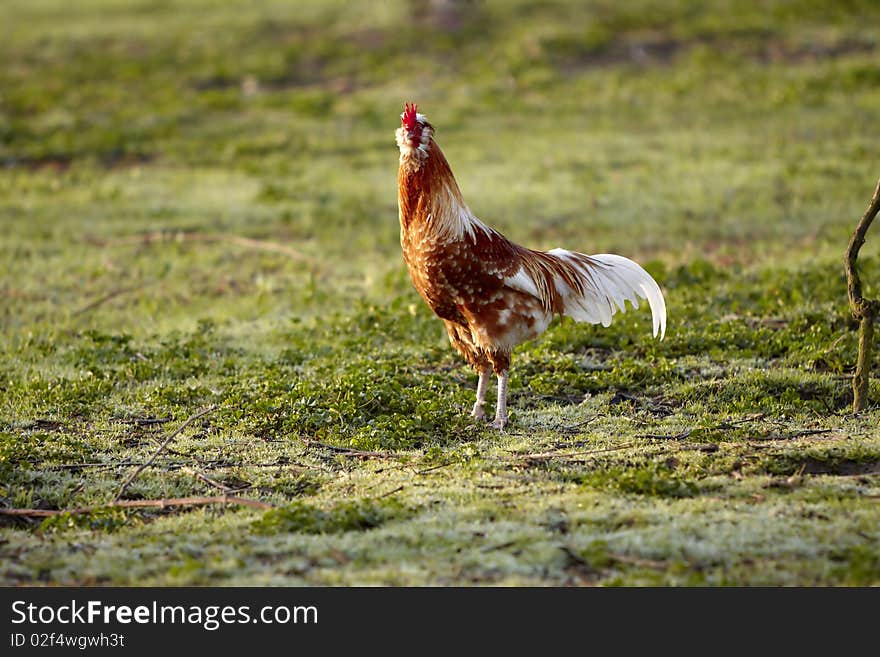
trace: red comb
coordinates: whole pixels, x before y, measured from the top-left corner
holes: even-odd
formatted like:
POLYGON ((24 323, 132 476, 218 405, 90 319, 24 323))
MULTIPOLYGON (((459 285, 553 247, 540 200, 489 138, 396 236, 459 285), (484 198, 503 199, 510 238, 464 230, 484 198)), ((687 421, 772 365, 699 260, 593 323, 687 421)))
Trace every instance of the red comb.
POLYGON ((415 130, 417 110, 417 106, 414 102, 411 106, 409 103, 405 103, 405 109, 401 117, 402 125, 409 131, 415 130))

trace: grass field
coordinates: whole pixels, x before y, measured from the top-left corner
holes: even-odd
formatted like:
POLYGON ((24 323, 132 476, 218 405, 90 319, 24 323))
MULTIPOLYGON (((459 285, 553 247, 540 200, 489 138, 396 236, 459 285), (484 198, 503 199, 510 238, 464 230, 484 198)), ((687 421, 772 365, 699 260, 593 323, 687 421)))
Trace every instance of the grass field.
MULTIPOLYGON (((407 2, 374 3, 180 0, 11 0, 0 4, 0 501, 3 508, 72 509, 106 504, 174 429, 208 406, 122 493, 127 501, 234 493, 276 506, 269 510, 230 506, 110 509, 38 519, 4 518, 0 527, 0 583, 114 585, 880 585, 880 385, 872 381, 868 411, 850 413, 857 336, 847 308, 841 253, 880 175, 875 135, 880 113, 880 7, 874 2, 773 1, 407 2), (621 315, 609 329, 563 321, 515 353, 511 378, 511 426, 501 434, 469 419, 476 379, 449 346, 442 327, 412 289, 400 254, 394 133, 404 101, 416 101, 431 120, 470 206, 480 218, 529 247, 619 253, 640 261, 662 284, 670 313, 666 340, 652 341, 647 309, 621 315)), ((861 253, 867 296, 876 297, 880 270, 876 238, 861 253)))

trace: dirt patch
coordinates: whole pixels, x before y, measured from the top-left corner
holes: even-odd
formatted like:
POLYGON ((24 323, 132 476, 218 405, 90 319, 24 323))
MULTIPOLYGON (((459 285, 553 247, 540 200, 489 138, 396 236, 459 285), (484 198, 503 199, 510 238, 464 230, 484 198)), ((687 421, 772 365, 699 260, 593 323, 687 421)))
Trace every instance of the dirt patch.
POLYGON ((849 459, 845 459, 832 461, 822 461, 814 459, 806 459, 802 465, 804 474, 815 474, 813 475, 826 474, 840 476, 880 474, 880 460, 874 461, 858 461, 849 459))

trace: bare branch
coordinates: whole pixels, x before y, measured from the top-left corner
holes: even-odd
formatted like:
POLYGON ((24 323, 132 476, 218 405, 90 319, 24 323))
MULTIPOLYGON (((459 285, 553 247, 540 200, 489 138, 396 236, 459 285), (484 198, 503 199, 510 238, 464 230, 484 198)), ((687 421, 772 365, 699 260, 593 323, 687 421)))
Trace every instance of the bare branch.
POLYGON ((867 399, 870 369, 871 351, 873 344, 873 324, 880 305, 877 301, 863 298, 861 281, 857 269, 857 260, 860 249, 865 242, 866 234, 874 219, 880 210, 880 181, 878 181, 872 200, 853 233, 846 251, 844 260, 850 309, 853 316, 859 323, 859 348, 856 368, 853 378, 853 412, 859 412, 867 405, 867 399))
POLYGON ((149 459, 128 476, 119 489, 113 500, 114 503, 118 502, 127 488, 138 475, 146 468, 150 466, 172 440, 193 422, 198 419, 216 410, 219 406, 213 405, 202 410, 188 418, 184 423, 166 437, 149 459))
POLYGON ((865 242, 867 230, 880 210, 880 182, 879 180, 873 196, 867 209, 854 230, 845 254, 845 260, 848 292, 851 307, 855 318, 859 320, 861 316, 857 314, 859 302, 862 298, 861 282, 857 271, 856 264, 859 251, 865 242))
POLYGON ((271 509, 276 507, 272 504, 257 500, 229 495, 206 497, 171 498, 142 500, 129 500, 115 501, 107 504, 63 510, 18 508, 8 509, 0 509, 0 516, 29 517, 49 517, 63 514, 82 515, 109 508, 165 508, 175 506, 202 506, 218 504, 232 504, 262 509, 271 509))
POLYGON ((181 471, 191 475, 203 482, 222 491, 225 494, 232 494, 253 487, 249 484, 238 488, 234 488, 226 485, 193 468, 186 466, 182 466, 181 471))
POLYGON ((631 442, 611 447, 584 451, 568 452, 563 452, 560 450, 554 450, 536 453, 512 453, 511 458, 533 461, 547 460, 553 458, 560 458, 567 459, 574 457, 590 456, 596 454, 622 450, 634 447, 638 444, 634 442, 631 442))
POLYGON ((88 241, 103 247, 136 244, 150 244, 156 242, 188 241, 209 243, 218 242, 230 243, 246 248, 277 253, 297 261, 304 262, 314 266, 318 264, 317 260, 286 245, 276 242, 255 239, 227 233, 215 233, 164 231, 154 231, 148 233, 111 240, 103 240, 92 238, 88 241))
POLYGON ((308 447, 318 447, 332 451, 343 455, 360 458, 369 458, 398 459, 402 456, 393 452, 373 451, 364 451, 355 449, 336 446, 301 437, 300 440, 308 447))
POLYGON ((389 497, 405 489, 404 485, 401 485, 381 495, 379 495, 377 499, 381 499, 384 498, 389 497))
POLYGON ((150 280, 131 286, 116 288, 92 301, 72 313, 73 317, 81 315, 107 302, 125 294, 136 292, 142 289, 158 282, 154 280, 150 280))

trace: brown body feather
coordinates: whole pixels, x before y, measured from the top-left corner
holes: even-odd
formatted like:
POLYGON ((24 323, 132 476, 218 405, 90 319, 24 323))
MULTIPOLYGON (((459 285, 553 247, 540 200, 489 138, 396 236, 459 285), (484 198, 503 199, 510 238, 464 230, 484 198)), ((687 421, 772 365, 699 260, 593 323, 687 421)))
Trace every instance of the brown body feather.
POLYGON ((442 223, 467 210, 451 170, 440 148, 432 139, 430 143, 430 155, 418 170, 401 164, 398 180, 402 251, 414 286, 435 314, 444 320, 452 344, 479 373, 490 365, 497 374, 508 368, 513 346, 540 333, 546 326, 541 315, 561 313, 562 305, 553 283, 553 276, 561 274, 574 283, 574 272, 565 272, 565 267, 551 256, 516 245, 498 232, 479 224, 458 234, 442 223), (538 283, 541 299, 511 288, 503 282, 524 267, 538 283))
POLYGON ((567 314, 579 320, 607 324, 615 311, 624 309, 624 300, 636 303, 636 296, 648 297, 655 313, 655 334, 660 325, 665 331, 665 306, 657 284, 636 263, 614 255, 589 256, 571 251, 541 252, 519 246, 476 219, 465 204, 448 162, 433 137, 433 127, 413 108, 407 107, 397 137, 400 153, 398 196, 402 251, 413 285, 434 313, 443 320, 451 343, 480 375, 474 415, 481 418, 489 369, 499 376, 499 401, 495 424, 501 428, 507 423, 506 400, 507 372, 513 347, 542 333, 555 315, 567 314))

